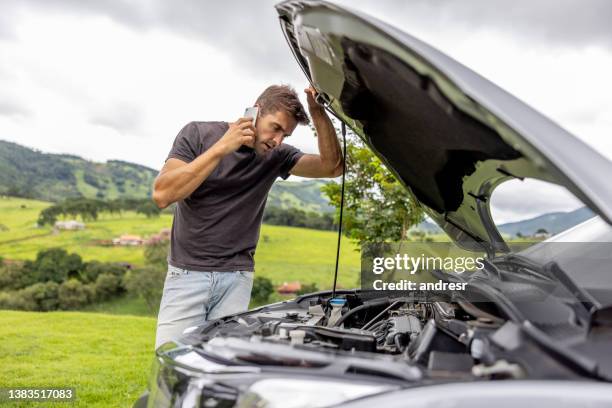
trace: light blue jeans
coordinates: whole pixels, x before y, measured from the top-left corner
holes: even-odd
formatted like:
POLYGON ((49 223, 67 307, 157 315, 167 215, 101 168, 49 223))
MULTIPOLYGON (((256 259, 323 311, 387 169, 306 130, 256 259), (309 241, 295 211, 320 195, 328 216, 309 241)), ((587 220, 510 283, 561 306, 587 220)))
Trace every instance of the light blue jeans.
POLYGON ((169 265, 164 285, 158 316, 155 349, 165 342, 178 339, 186 328, 231 314, 246 311, 250 300, 254 273, 249 271, 221 272, 205 272, 186 270, 169 265))

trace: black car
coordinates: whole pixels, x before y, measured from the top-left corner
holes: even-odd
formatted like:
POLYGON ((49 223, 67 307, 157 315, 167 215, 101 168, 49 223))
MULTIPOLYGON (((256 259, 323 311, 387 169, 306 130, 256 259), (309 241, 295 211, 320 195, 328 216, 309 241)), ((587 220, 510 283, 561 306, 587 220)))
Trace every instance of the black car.
POLYGON ((612 407, 612 182, 612 163, 544 116, 469 69, 417 39, 374 18, 324 1, 287 1, 276 5, 282 30, 297 61, 331 113, 352 129, 395 174, 408 193, 460 248, 487 253, 483 270, 465 277, 446 273, 441 278, 450 281, 465 280, 476 297, 458 295, 446 300, 422 301, 404 292, 374 292, 357 289, 313 293, 189 328, 179 341, 163 344, 156 352, 149 387, 135 406, 162 407, 434 407, 499 407, 535 406, 544 407, 612 407), (491 220, 490 198, 495 188, 505 181, 534 178, 565 187, 594 212, 595 217, 551 239, 517 252, 506 243, 491 220))

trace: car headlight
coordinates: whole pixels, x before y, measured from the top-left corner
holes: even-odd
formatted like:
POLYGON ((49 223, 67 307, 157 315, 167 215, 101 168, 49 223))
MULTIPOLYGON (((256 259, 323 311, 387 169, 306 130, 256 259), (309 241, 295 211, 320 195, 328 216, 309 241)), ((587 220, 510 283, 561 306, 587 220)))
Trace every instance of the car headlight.
POLYGON ((269 378, 256 381, 249 388, 247 392, 240 397, 237 407, 245 408, 265 406, 267 408, 314 408, 331 406, 355 399, 393 390, 398 387, 386 385, 379 385, 341 381, 275 378, 269 378))

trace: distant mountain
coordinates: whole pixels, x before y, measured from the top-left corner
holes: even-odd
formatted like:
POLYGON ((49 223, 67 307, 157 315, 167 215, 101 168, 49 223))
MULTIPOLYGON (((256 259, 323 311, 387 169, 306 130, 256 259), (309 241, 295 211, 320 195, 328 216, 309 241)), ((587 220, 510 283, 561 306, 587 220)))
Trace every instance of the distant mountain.
POLYGON ((18 144, 0 140, 0 194, 32 198, 48 201, 60 201, 69 197, 81 197, 106 199, 125 198, 144 198, 151 195, 151 185, 158 171, 141 165, 115 160, 99 163, 88 161, 77 156, 61 154, 48 154, 22 146, 18 144))
POLYGON ((415 227, 413 227, 413 229, 418 230, 424 232, 435 234, 444 232, 443 231, 436 223, 435 223, 426 219, 425 219, 415 227))
MULTIPOLYGON (((81 197, 107 199, 124 198, 150 198, 152 183, 159 171, 137 164, 115 160, 99 163, 89 161, 74 155, 44 153, 15 143, 0 140, 0 194, 57 202, 69 197, 81 197)), ((325 212, 334 211, 320 189, 328 181, 318 180, 310 180, 305 182, 277 181, 269 194, 267 205, 283 208, 298 208, 306 211, 325 212)))
POLYGON ((523 236, 533 235, 538 229, 544 229, 549 233, 553 235, 559 233, 593 217, 594 213, 586 207, 583 207, 570 212, 556 212, 544 214, 533 218, 517 222, 508 223, 500 225, 499 229, 501 233, 513 236, 520 232, 523 236))
MULTIPOLYGON (((586 207, 583 207, 570 212, 558 212, 548 213, 532 218, 516 222, 502 224, 498 226, 499 231, 503 234, 515 236, 519 233, 526 237, 534 234, 540 229, 544 229, 551 234, 556 234, 572 227, 594 216, 594 213, 586 207)), ((433 233, 441 233, 442 231, 435 223, 425 220, 415 227, 416 230, 433 233)))

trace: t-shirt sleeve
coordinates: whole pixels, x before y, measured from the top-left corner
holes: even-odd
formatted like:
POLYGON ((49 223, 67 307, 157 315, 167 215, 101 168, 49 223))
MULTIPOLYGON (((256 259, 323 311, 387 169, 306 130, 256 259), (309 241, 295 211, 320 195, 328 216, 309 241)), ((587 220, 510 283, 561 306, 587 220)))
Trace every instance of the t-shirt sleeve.
POLYGON ((188 163, 194 160, 201 153, 199 131, 195 122, 190 122, 182 128, 176 137, 169 153, 166 159, 166 161, 171 158, 175 158, 184 161, 188 163))
POLYGON ((281 163, 279 175, 285 180, 290 176, 290 172, 297 162, 305 153, 298 149, 290 145, 282 144, 283 148, 281 152, 281 163))

